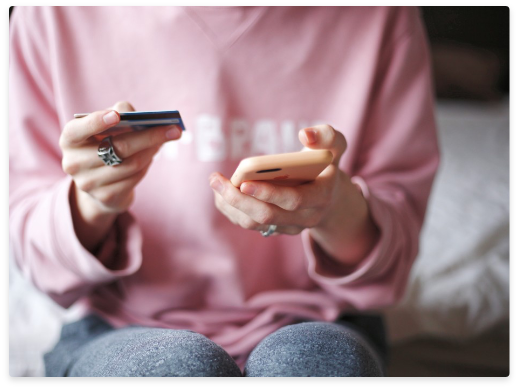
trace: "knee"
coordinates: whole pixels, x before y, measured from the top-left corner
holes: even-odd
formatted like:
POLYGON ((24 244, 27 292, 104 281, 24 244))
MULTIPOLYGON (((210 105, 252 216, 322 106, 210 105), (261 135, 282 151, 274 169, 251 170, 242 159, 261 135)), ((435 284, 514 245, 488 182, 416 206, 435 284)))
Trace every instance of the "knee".
POLYGON ((130 328, 116 331, 101 337, 90 343, 81 354, 81 358, 71 367, 70 376, 97 376, 114 377, 135 376, 154 377, 161 376, 190 377, 241 376, 241 371, 231 357, 219 346, 204 336, 200 334, 185 330, 154 329, 146 328, 130 328))
POLYGON ((340 376, 380 376, 384 374, 378 357, 369 345, 361 336, 351 329, 334 323, 306 322, 284 327, 263 339, 252 352, 246 364, 244 374, 248 376, 319 376, 323 377, 340 376))

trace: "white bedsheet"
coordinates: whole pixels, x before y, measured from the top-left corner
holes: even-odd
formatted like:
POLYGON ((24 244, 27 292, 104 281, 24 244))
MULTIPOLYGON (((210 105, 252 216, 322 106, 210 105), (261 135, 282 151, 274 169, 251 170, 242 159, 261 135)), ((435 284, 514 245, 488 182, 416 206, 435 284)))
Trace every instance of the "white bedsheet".
POLYGON ((14 263, 12 255, 10 255, 9 267, 9 371, 11 377, 30 376, 44 376, 43 354, 52 348, 59 337, 60 330, 63 323, 74 320, 80 317, 81 313, 78 308, 64 309, 55 303, 48 297, 40 292, 27 280, 23 276, 14 263))
POLYGON ((413 268, 405 296, 397 306, 388 310, 386 315, 391 340, 395 341, 426 334, 461 340, 475 336, 508 318, 509 314, 509 123, 508 100, 498 103, 443 102, 437 106, 437 113, 442 161, 433 189, 421 239, 421 251, 413 268))
MULTIPOLYGON (((421 253, 412 271, 408 289, 402 302, 386 312, 390 339, 396 341, 420 334, 433 334, 445 337, 465 338, 477 334, 508 317, 509 290, 509 138, 508 101, 495 104, 443 103, 438 105, 438 119, 443 160, 434 186, 423 234, 421 253)), ((9 294, 9 355, 11 376, 44 376, 43 353, 50 349, 58 337, 62 322, 76 319, 80 313, 77 309, 66 311, 41 294, 23 278, 11 260, 9 294)))

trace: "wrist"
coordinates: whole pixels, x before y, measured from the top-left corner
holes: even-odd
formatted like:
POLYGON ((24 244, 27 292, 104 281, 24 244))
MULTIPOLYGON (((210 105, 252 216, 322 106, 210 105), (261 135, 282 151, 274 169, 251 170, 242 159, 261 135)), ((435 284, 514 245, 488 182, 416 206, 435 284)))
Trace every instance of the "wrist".
POLYGON ((78 189, 73 182, 69 198, 73 223, 76 235, 84 247, 92 253, 95 253, 108 233, 115 221, 117 214, 106 210, 99 204, 88 194, 78 189))
POLYGON ((353 266, 359 263, 366 257, 376 244, 379 238, 380 232, 377 226, 372 219, 367 202, 358 186, 354 184, 346 173, 339 172, 338 184, 331 204, 325 216, 319 225, 310 230, 310 236, 330 258, 344 265, 353 266))

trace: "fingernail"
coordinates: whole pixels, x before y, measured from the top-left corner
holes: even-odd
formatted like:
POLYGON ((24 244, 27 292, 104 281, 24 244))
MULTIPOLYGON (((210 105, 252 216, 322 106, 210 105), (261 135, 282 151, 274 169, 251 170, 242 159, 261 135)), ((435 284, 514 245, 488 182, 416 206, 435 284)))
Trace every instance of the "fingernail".
POLYGON ((242 193, 252 196, 256 193, 257 187, 256 185, 249 183, 241 185, 240 189, 242 193))
POLYGON ((119 115, 114 111, 110 111, 110 112, 106 114, 103 116, 103 120, 105 124, 110 125, 115 124, 119 119, 119 115))
POLYGON ((221 182, 218 178, 214 178, 210 183, 210 185, 216 192, 221 193, 223 189, 223 185, 221 182))
POLYGON ((180 130, 176 127, 173 128, 167 131, 165 135, 168 140, 177 139, 181 136, 181 134, 180 130))
POLYGON ((317 142, 317 136, 315 131, 310 129, 304 129, 308 144, 313 144, 317 142))

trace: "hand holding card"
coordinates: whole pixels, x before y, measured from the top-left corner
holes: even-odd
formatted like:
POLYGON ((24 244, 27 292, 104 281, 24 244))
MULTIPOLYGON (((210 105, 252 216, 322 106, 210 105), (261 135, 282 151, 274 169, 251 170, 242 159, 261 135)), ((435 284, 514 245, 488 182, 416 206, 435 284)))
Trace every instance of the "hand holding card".
POLYGON ((154 156, 165 142, 176 140, 180 138, 185 127, 178 111, 136 112, 129 102, 119 102, 110 109, 93 112, 89 114, 78 114, 66 124, 62 132, 59 143, 63 154, 62 165, 63 169, 73 180, 70 197, 74 226, 79 240, 87 250, 92 251, 103 240, 117 215, 127 210, 133 201, 135 188, 142 180, 153 161, 154 156))

